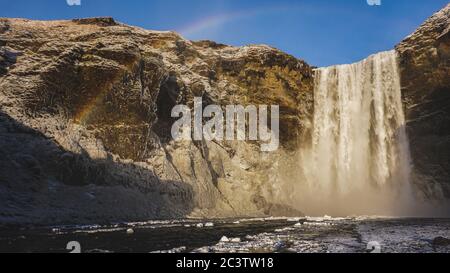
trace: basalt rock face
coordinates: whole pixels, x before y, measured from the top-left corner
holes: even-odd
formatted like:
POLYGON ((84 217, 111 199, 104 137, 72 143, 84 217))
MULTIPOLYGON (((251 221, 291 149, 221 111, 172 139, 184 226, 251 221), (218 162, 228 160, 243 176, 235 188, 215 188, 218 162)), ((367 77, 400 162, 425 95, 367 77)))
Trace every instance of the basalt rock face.
POLYGON ((407 130, 410 141, 411 150, 414 167, 414 178, 427 195, 444 195, 450 198, 450 4, 429 19, 412 34, 403 40, 396 48, 400 57, 400 62, 403 98, 406 106, 407 124, 407 130))
POLYGON ((279 197, 278 166, 290 163, 285 156, 293 153, 302 141, 308 141, 310 119, 313 111, 312 69, 304 62, 267 46, 232 47, 208 41, 191 42, 172 32, 156 32, 123 25, 110 18, 94 18, 69 21, 37 21, 0 18, 0 223, 31 223, 46 224, 91 223, 184 217, 221 217, 234 216, 297 215, 301 213, 290 208, 284 199, 279 197), (202 97, 204 105, 253 104, 280 105, 281 149, 272 153, 262 153, 257 142, 224 141, 220 142, 195 141, 191 142, 174 142, 169 133, 174 120, 170 116, 172 107, 177 104, 185 104, 193 108, 193 97, 202 97))

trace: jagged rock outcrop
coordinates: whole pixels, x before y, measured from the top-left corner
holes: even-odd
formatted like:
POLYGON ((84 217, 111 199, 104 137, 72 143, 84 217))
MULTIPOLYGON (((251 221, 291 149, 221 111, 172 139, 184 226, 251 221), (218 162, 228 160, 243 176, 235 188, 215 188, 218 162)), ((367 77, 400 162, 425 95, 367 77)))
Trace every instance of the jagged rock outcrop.
POLYGON ((293 153, 304 138, 306 142, 312 109, 312 69, 304 62, 267 46, 248 46, 237 48, 206 41, 191 42, 172 32, 149 31, 121 24, 108 17, 65 21, 35 21, 19 19, 0 19, 0 185, 0 223, 89 223, 195 216, 222 217, 226 216, 300 214, 287 206, 285 199, 276 197, 279 187, 276 168, 285 163, 286 154, 293 153), (261 153, 257 142, 174 142, 169 135, 173 120, 170 116, 171 108, 178 103, 192 106, 194 97, 202 97, 204 104, 280 104, 281 149, 274 153, 261 153))
POLYGON ((413 33, 402 41, 396 48, 400 57, 400 62, 403 98, 406 106, 407 124, 407 130, 410 141, 411 150, 414 167, 414 178, 427 195, 443 194, 448 197, 450 196, 450 4, 430 18, 413 33))
MULTIPOLYGON (((172 32, 151 31, 125 25, 108 18, 77 19, 70 21, 38 21, 0 18, 0 155, 0 224, 50 224, 95 223, 183 217, 213 217, 283 215, 299 215, 301 208, 293 208, 291 185, 302 178, 298 173, 302 145, 308 145, 311 140, 311 119, 313 112, 313 71, 307 63, 267 46, 232 47, 208 41, 189 41, 172 32), (178 104, 185 104, 192 108, 194 97, 202 97, 204 105, 253 104, 280 105, 281 148, 273 153, 260 152, 259 142, 223 141, 174 142, 169 133, 174 120, 170 115, 172 107, 178 104)), ((450 4, 428 20, 395 48, 399 54, 402 83, 416 182, 430 198, 441 188, 443 195, 450 196, 450 159, 449 22, 450 4)))

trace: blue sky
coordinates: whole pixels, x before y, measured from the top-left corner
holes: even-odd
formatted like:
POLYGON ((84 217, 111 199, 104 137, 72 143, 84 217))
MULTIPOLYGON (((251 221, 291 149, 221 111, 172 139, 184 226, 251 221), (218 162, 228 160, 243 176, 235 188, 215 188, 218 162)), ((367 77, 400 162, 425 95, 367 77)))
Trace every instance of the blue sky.
POLYGON ((111 16, 121 22, 149 29, 162 30, 176 30, 189 39, 208 39, 231 45, 268 44, 304 60, 312 65, 319 66, 354 62, 379 51, 388 50, 417 28, 423 21, 448 3, 448 0, 381 0, 381 6, 369 6, 365 0, 185 0, 81 0, 81 6, 69 6, 65 0, 0 0, 0 17, 16 17, 46 20, 101 16, 111 16))

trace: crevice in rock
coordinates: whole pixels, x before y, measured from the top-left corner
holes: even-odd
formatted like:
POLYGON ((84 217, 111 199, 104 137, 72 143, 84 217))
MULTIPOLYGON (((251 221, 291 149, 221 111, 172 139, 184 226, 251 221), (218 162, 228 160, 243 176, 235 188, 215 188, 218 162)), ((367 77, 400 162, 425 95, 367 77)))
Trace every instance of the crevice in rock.
POLYGON ((169 75, 162 83, 160 87, 158 96, 156 102, 156 106, 157 122, 154 124, 153 129, 160 139, 163 144, 168 143, 171 139, 171 128, 176 119, 171 117, 171 112, 173 107, 177 104, 181 89, 178 83, 176 75, 169 75))

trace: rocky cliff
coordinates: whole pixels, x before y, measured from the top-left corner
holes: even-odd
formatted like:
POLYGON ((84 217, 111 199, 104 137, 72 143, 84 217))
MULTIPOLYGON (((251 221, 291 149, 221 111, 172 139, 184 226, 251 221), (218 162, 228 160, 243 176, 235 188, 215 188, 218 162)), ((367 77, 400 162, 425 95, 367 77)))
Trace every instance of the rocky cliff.
MULTIPOLYGON (((270 215, 299 215, 301 208, 291 208, 290 185, 302 177, 295 176, 299 163, 298 151, 301 145, 308 145, 311 139, 311 119, 314 109, 312 68, 304 62, 268 46, 233 47, 208 41, 189 41, 172 32, 151 31, 125 25, 107 17, 66 21, 35 21, 20 19, 0 19, 0 223, 62 224, 115 222, 158 218, 259 216, 270 215), (265 153, 260 151, 258 142, 222 141, 174 142, 169 133, 174 120, 169 116, 175 104, 185 104, 192 108, 194 97, 201 97, 204 105, 213 104, 275 104, 280 105, 281 148, 277 152, 265 153)), ((403 93, 408 119, 407 129, 411 143, 416 182, 429 197, 435 197, 438 188, 441 194, 450 196, 450 120, 449 61, 450 47, 450 4, 428 20, 413 34, 400 43, 396 48, 399 53, 403 93)))
POLYGON ((0 19, 0 177, 0 223, 87 223, 195 216, 222 217, 253 215, 300 214, 287 205, 285 200, 277 197, 276 169, 307 135, 312 109, 312 70, 306 63, 268 46, 248 46, 237 48, 206 41, 191 42, 172 32, 149 31, 121 24, 108 17, 67 21, 54 21, 48 22, 17 19, 0 19), (275 153, 261 153, 257 142, 174 142, 170 136, 172 107, 178 103, 192 106, 194 97, 202 97, 204 104, 275 104, 280 105, 281 149, 275 153))
POLYGON ((450 196, 450 4, 449 4, 430 18, 413 33, 402 41, 396 48, 400 57, 400 62, 403 96, 406 108, 407 122, 407 130, 410 141, 413 165, 415 184, 420 186, 428 196, 438 197, 443 195, 450 196))

